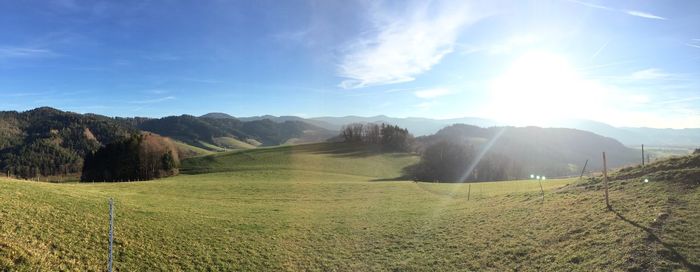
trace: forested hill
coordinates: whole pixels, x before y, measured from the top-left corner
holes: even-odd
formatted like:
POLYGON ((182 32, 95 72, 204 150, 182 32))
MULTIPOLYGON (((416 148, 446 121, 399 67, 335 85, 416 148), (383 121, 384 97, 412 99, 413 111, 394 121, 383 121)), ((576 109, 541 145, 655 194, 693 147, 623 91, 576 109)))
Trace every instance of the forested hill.
POLYGON ((320 142, 336 135, 338 133, 305 122, 295 121, 276 122, 266 119, 247 121, 242 121, 232 117, 211 117, 207 116, 199 117, 188 115, 182 115, 153 119, 134 118, 130 120, 135 126, 144 131, 148 131, 172 138, 192 145, 206 148, 210 145, 222 147, 223 140, 229 140, 233 139, 245 142, 256 142, 268 146, 289 143, 299 143, 320 142))
POLYGON ((81 114, 62 111, 47 107, 43 107, 23 112, 9 111, 0 112, 0 172, 20 177, 52 176, 56 175, 77 174, 82 170, 83 160, 87 154, 94 152, 102 146, 131 136, 146 131, 169 137, 196 146, 212 150, 221 150, 241 147, 250 148, 256 145, 276 145, 288 143, 322 142, 338 133, 299 121, 276 122, 266 119, 245 122, 234 118, 221 118, 199 117, 187 115, 173 116, 156 119, 136 117, 132 118, 114 118, 91 114, 81 114))
POLYGON ((489 146, 488 152, 504 155, 521 166, 525 173, 552 176, 579 175, 585 162, 589 160, 587 169, 597 171, 602 169, 602 152, 606 152, 609 167, 617 167, 632 164, 639 163, 641 156, 637 151, 626 147, 616 140, 585 131, 563 128, 513 127, 498 127, 484 128, 460 124, 447 127, 430 136, 418 137, 417 141, 423 148, 442 141, 466 144, 481 149, 489 146))
POLYGON ((84 155, 95 151, 101 146, 127 137, 139 131, 128 124, 116 119, 92 114, 78 114, 45 107, 23 112, 9 111, 0 112, 0 170, 4 174, 25 177, 60 175, 81 172, 84 155))

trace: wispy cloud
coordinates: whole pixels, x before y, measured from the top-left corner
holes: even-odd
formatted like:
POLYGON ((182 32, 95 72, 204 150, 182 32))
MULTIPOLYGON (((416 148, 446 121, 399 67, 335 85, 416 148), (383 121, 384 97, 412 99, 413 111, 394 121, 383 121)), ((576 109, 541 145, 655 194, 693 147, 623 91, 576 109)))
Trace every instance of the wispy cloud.
POLYGON ((0 46, 0 58, 32 58, 55 57, 60 55, 48 49, 37 48, 25 47, 0 46))
POLYGON ((447 95, 454 93, 450 90, 445 88, 435 88, 433 89, 429 89, 416 91, 415 90, 414 95, 419 98, 429 99, 447 95))
POLYGON ((347 45, 342 53, 341 61, 338 67, 338 75, 346 79, 338 85, 343 88, 348 89, 413 81, 416 76, 430 70, 442 60, 444 56, 452 52, 460 29, 469 22, 477 20, 469 11, 466 5, 451 5, 443 3, 433 3, 415 7, 413 13, 393 16, 382 10, 375 11, 374 29, 359 39, 347 45))
POLYGON ((47 95, 53 93, 51 92, 13 92, 15 93, 11 93, 1 94, 0 96, 9 97, 18 97, 37 96, 42 96, 47 95))
POLYGON ((157 99, 139 100, 131 101, 128 103, 137 104, 149 104, 162 102, 170 100, 174 100, 176 98, 173 96, 166 96, 168 97, 156 98, 157 99))
POLYGON ((575 3, 586 6, 592 8, 601 9, 603 10, 614 11, 615 9, 605 6, 591 3, 582 1, 572 0, 567 0, 570 2, 575 3))
POLYGON ((697 48, 700 48, 700 39, 694 38, 695 39, 690 39, 692 40, 688 43, 685 43, 686 46, 697 48))
POLYGON ((573 0, 566 0, 569 2, 574 3, 585 6, 591 8, 599 9, 609 11, 617 12, 621 12, 628 15, 649 19, 662 20, 667 20, 667 18, 663 17, 647 12, 635 10, 626 10, 618 9, 607 6, 597 4, 583 1, 573 0))
POLYGON ((626 14, 639 17, 650 19, 664 20, 668 20, 666 18, 649 13, 640 11, 632 10, 628 10, 624 12, 626 13, 626 14))
POLYGON ((629 77, 630 79, 635 80, 646 80, 665 79, 670 78, 674 75, 667 73, 666 73, 659 69, 655 68, 650 68, 648 69, 640 70, 632 73, 629 77))

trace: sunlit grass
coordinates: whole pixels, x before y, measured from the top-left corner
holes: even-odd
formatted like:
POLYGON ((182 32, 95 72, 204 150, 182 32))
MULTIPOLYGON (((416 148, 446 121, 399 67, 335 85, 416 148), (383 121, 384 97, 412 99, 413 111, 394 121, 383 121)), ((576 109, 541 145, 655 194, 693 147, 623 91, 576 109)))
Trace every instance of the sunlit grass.
MULTIPOLYGON (((0 179, 0 269, 25 271, 82 270, 101 271, 105 269, 107 252, 107 198, 116 200, 115 267, 118 271, 171 271, 244 270, 248 271, 315 270, 367 271, 372 270, 442 271, 451 270, 540 270, 559 271, 584 270, 687 269, 683 262, 699 264, 697 230, 700 226, 700 190, 682 191, 666 183, 618 182, 611 186, 610 197, 615 212, 606 211, 602 191, 594 186, 590 188, 565 186, 579 182, 575 179, 541 181, 545 194, 542 200, 539 182, 534 180, 463 184, 416 183, 411 181, 376 181, 393 177, 406 162, 403 157, 366 157, 381 170, 360 173, 362 163, 354 158, 299 150, 289 159, 268 160, 264 152, 251 154, 270 166, 268 170, 255 169, 253 163, 238 165, 241 169, 196 175, 184 175, 156 181, 124 183, 54 184, 0 179), (316 166, 282 167, 282 162, 305 160, 309 163, 319 159, 342 164, 330 169, 339 173, 317 170, 316 166), (646 228, 653 228, 659 213, 671 214, 658 236, 666 244, 650 242, 646 228)), ((267 152, 289 152, 287 148, 267 152)), ((217 155, 235 161, 230 155, 217 155)))

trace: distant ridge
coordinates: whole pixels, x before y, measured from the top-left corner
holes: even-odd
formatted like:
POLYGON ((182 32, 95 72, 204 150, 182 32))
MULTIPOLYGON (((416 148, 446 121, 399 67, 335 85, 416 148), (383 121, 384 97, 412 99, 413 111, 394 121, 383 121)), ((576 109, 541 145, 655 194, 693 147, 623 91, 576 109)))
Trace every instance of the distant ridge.
POLYGON ((223 119, 232 118, 230 119, 235 119, 235 117, 225 113, 215 112, 211 112, 213 113, 208 113, 204 115, 203 115, 199 117, 206 118, 223 119))
MULTIPOLYGON (((294 121, 300 121, 330 130, 338 131, 344 125, 352 123, 385 123, 407 128, 414 136, 423 136, 433 134, 446 127, 455 124, 467 124, 486 128, 494 126, 505 126, 513 125, 485 118, 473 117, 466 117, 446 119, 436 119, 417 117, 398 118, 381 115, 366 117, 353 115, 338 117, 317 117, 305 118, 294 116, 282 116, 264 115, 262 116, 243 117, 237 118, 242 121, 251 121, 268 119, 275 122, 294 121)), ((541 127, 562 128, 570 128, 588 131, 607 137, 613 138, 628 146, 637 146, 643 144, 650 146, 672 146, 695 147, 700 146, 700 128, 672 129, 667 129, 636 127, 617 127, 601 122, 582 119, 565 119, 554 121, 541 127)), ((208 113, 202 117, 211 115, 217 118, 236 118, 230 115, 222 113, 208 113)))

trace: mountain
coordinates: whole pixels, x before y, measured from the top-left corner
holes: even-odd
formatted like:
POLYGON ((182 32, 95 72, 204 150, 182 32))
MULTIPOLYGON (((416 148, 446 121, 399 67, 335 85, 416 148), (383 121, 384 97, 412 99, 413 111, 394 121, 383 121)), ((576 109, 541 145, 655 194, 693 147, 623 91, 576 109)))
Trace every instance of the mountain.
POLYGON ((614 138, 626 145, 638 146, 642 144, 649 146, 696 146, 700 145, 700 128, 671 129, 666 127, 666 129, 637 127, 616 127, 600 122, 588 120, 574 119, 555 122, 549 127, 566 127, 589 131, 601 135, 614 138))
POLYGON ((223 114, 212 113, 199 117, 189 115, 173 116, 155 119, 134 118, 131 122, 135 123, 137 128, 181 141, 194 146, 210 149, 218 147, 231 148, 231 141, 246 142, 255 145, 260 144, 267 146, 284 144, 289 142, 298 143, 318 142, 337 135, 336 132, 312 125, 307 122, 292 120, 276 122, 269 119, 250 119, 242 120, 223 114))
MULTIPOLYGON (((642 144, 649 146, 682 146, 691 147, 700 145, 700 128, 672 129, 643 128, 631 127, 616 127, 597 121, 578 119, 569 119, 552 122, 544 127, 550 127, 569 128, 589 131, 607 137, 613 138, 628 146, 638 146, 642 144)), ((303 118, 291 116, 278 117, 266 115, 257 117, 248 117, 252 119, 269 119, 278 122, 282 120, 297 120, 313 124, 317 126, 331 130, 338 130, 344 125, 352 123, 384 123, 396 125, 409 129, 416 136, 430 135, 447 126, 455 124, 468 124, 481 127, 506 126, 510 124, 500 122, 488 119, 475 117, 468 117, 448 119, 436 119, 412 117, 404 118, 395 118, 382 115, 369 117, 356 116, 303 118)))
POLYGON ((537 175, 556 176, 564 176, 579 175, 586 160, 589 160, 586 171, 597 171, 602 169, 602 152, 606 152, 608 163, 608 167, 613 168, 637 163, 640 156, 637 151, 626 147, 617 140, 585 131, 565 128, 513 127, 499 127, 483 128, 469 125, 457 124, 445 128, 430 136, 417 137, 417 141, 424 147, 443 141, 462 143, 476 147, 481 150, 505 155, 523 167, 526 172, 537 175))
POLYGON ((267 119, 278 123, 282 123, 288 121, 298 121, 303 122, 322 128, 329 130, 338 131, 342 125, 340 126, 336 125, 320 120, 312 119, 314 118, 308 119, 304 118, 295 116, 282 116, 262 115, 264 116, 241 117, 237 119, 247 122, 250 121, 258 121, 267 119))
POLYGON ((0 171, 5 174, 22 177, 49 176, 77 173, 81 171, 85 155, 95 151, 103 145, 126 138, 138 132, 135 128, 119 119, 91 114, 81 114, 66 112, 51 108, 45 107, 23 112, 9 111, 0 112, 0 171))
POLYGON ((331 129, 338 130, 344 125, 352 123, 385 123, 399 126, 408 129, 413 135, 420 136, 432 134, 445 127, 453 124, 462 123, 485 127, 499 125, 499 123, 492 120, 481 118, 469 117, 450 119, 434 119, 413 117, 403 118, 396 118, 383 115, 368 117, 353 116, 337 117, 319 117, 307 119, 308 120, 321 121, 333 125, 326 128, 331 129))
POLYGON ((200 117, 204 118, 223 119, 229 119, 227 118, 235 119, 235 117, 225 113, 215 112, 211 112, 213 113, 208 113, 201 116, 200 117))

